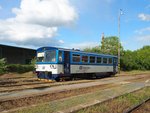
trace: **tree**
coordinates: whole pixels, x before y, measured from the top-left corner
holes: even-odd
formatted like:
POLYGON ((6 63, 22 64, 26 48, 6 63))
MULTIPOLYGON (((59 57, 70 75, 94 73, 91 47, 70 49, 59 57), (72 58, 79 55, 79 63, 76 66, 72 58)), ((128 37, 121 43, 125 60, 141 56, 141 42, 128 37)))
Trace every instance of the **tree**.
POLYGON ((4 58, 0 59, 0 75, 6 72, 7 68, 6 64, 6 60, 7 59, 4 58))
MULTIPOLYGON (((118 48, 119 38, 115 36, 110 36, 105 38, 104 38, 101 46, 100 46, 101 48, 101 52, 105 54, 117 55, 116 56, 118 55, 118 48)), ((123 47, 120 42, 120 46, 121 56, 123 53, 123 47)))
POLYGON ((98 46, 91 48, 85 48, 84 51, 89 52, 97 53, 101 53, 101 48, 98 46))
POLYGON ((136 69, 136 64, 134 60, 134 55, 135 53, 129 50, 125 51, 123 56, 121 58, 121 70, 125 70, 123 71, 129 70, 127 71, 131 70, 136 69))
MULTIPOLYGON (((84 51, 89 52, 101 53, 106 54, 116 55, 117 57, 118 53, 118 45, 119 41, 118 37, 114 36, 108 36, 110 37, 103 38, 102 42, 100 43, 102 44, 96 47, 90 48, 85 48, 84 51)), ((123 55, 123 48, 120 42, 120 45, 121 55, 123 55)))
POLYGON ((150 46, 144 46, 144 47, 140 49, 135 51, 131 51, 129 50, 125 51, 123 56, 121 58, 121 68, 124 70, 150 70, 150 46))
MULTIPOLYGON (((122 46, 120 42, 121 59, 121 69, 124 70, 150 70, 150 46, 145 46, 142 48, 138 50, 134 51, 132 51, 128 50, 124 51, 122 46)), ((114 36, 108 36, 110 37, 103 38, 103 39, 100 46, 95 47, 91 48, 88 48, 84 49, 84 51, 98 53, 108 54, 115 55, 117 56, 118 54, 118 45, 119 41, 118 37, 114 36)))

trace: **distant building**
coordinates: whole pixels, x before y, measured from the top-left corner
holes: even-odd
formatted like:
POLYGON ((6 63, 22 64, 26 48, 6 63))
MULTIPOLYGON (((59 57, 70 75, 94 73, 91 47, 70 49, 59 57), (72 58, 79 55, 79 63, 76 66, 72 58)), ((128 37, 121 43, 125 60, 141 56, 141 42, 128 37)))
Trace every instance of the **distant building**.
POLYGON ((29 49, 25 48, 17 47, 5 45, 0 44, 0 58, 6 58, 8 64, 29 64, 34 57, 36 56, 36 50, 32 49, 29 49))

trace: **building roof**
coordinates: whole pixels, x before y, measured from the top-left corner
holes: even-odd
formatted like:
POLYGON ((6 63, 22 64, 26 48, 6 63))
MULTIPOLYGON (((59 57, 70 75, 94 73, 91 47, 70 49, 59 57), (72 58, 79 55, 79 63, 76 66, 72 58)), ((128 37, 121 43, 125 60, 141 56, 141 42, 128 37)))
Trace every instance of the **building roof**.
POLYGON ((37 49, 34 49, 22 47, 15 46, 9 45, 0 44, 0 47, 7 47, 14 48, 23 49, 30 50, 34 50, 35 51, 37 49))

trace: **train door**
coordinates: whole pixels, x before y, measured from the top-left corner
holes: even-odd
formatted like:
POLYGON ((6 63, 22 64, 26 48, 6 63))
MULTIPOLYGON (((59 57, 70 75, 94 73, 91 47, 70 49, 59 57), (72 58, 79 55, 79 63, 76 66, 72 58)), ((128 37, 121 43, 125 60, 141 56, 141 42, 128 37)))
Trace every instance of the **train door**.
POLYGON ((113 73, 116 74, 117 72, 116 68, 117 66, 117 58, 113 58, 113 73))
POLYGON ((68 51, 64 51, 64 74, 66 75, 70 75, 70 52, 68 51))

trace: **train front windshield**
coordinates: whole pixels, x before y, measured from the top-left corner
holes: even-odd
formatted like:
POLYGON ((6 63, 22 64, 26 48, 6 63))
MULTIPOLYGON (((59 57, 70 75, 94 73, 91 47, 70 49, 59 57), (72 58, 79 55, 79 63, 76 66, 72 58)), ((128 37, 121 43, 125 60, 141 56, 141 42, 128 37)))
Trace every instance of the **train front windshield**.
POLYGON ((37 62, 56 62, 56 50, 49 50, 45 52, 41 52, 37 53, 37 62))

